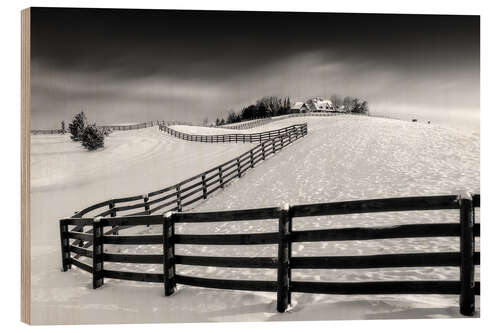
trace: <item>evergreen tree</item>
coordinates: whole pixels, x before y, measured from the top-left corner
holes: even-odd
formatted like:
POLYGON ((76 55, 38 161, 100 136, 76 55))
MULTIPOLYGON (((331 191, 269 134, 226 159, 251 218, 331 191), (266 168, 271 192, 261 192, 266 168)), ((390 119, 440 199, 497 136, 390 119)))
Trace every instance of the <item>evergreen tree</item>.
POLYGON ((100 148, 104 146, 104 131, 100 129, 94 124, 85 127, 81 135, 82 144, 86 149, 90 150, 94 150, 100 148))
POLYGON ((81 112, 75 115, 71 123, 70 123, 68 127, 71 134, 71 139, 74 141, 81 141, 81 136, 85 127, 87 123, 87 120, 85 115, 83 111, 81 111, 81 112))

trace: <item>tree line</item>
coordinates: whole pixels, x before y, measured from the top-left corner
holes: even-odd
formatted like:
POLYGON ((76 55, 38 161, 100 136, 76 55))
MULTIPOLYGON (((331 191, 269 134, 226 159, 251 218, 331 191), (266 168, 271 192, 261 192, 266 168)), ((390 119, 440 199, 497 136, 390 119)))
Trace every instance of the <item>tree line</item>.
POLYGON ((255 103, 245 107, 238 113, 232 110, 228 114, 227 118, 216 119, 216 126, 250 120, 260 118, 270 117, 283 115, 291 113, 291 105, 290 98, 288 97, 282 99, 275 96, 265 96, 258 100, 255 103))
MULTIPOLYGON (((217 126, 260 118, 279 116, 294 113, 299 113, 301 110, 293 110, 289 97, 281 98, 274 96, 265 96, 255 102, 255 103, 242 108, 238 113, 233 110, 229 111, 226 118, 217 118, 215 124, 217 126)), ((358 98, 352 97, 351 96, 341 97, 340 95, 334 94, 331 98, 333 106, 333 111, 353 113, 367 114, 369 110, 367 101, 360 102, 362 101, 358 98)), ((305 103, 308 109, 311 110, 313 106, 314 100, 309 98, 305 103)))

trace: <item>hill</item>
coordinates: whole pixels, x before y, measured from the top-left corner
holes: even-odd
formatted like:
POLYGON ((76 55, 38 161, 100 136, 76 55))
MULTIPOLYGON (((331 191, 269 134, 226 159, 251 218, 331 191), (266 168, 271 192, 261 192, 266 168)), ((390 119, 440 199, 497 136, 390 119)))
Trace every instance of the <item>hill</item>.
MULTIPOLYGON (((249 131, 257 132, 307 121, 310 134, 269 159, 221 192, 198 205, 194 210, 203 211, 277 206, 283 203, 297 204, 399 196, 449 194, 465 189, 479 193, 479 138, 431 125, 368 117, 309 117, 277 121, 249 131)), ((88 288, 89 274, 78 270, 56 275, 58 262, 50 261, 50 273, 42 269, 35 277, 36 292, 32 298, 42 316, 33 321, 43 322, 46 308, 62 323, 86 323, 99 321, 114 322, 146 322, 176 322, 266 320, 289 320, 458 317, 458 296, 426 295, 402 296, 398 295, 340 296, 293 293, 292 311, 281 316, 275 312, 275 294, 217 290, 181 286, 173 297, 162 297, 163 287, 159 285, 108 279, 103 288, 93 291, 88 288), (78 305, 80 318, 72 318, 54 310, 78 305), (124 310, 138 315, 123 317, 124 310), (67 290, 79 290, 78 294, 67 294, 67 290), (47 276, 57 276, 57 280, 48 280, 47 276)), ((293 247, 293 256, 322 255, 341 255, 452 251, 458 250, 458 238, 424 238, 420 239, 396 239, 367 241, 306 243, 293 247)), ((294 270, 293 278, 297 280, 320 281, 362 281, 458 279, 458 267, 417 268, 342 270, 294 270)), ((294 229, 319 229, 331 227, 382 226, 410 223, 457 223, 457 212, 441 211, 390 213, 294 219, 294 229)), ((277 221, 266 220, 178 225, 178 233, 239 233, 277 231, 277 221)), ((180 245, 176 247, 176 254, 192 255, 247 256, 276 256, 275 245, 238 246, 214 246, 180 245)), ((253 269, 177 266, 178 273, 187 275, 219 278, 275 280, 277 271, 270 269, 253 269)), ((162 253, 161 246, 110 246, 108 252, 129 254, 162 253)), ((127 270, 136 271, 161 272, 162 265, 127 264, 127 270)), ((128 234, 159 234, 158 227, 127 229, 128 234)), ((221 145, 220 155, 230 159, 229 145, 221 145)), ((189 126, 190 130, 207 135, 206 129, 189 126)), ((115 189, 132 190, 122 182, 115 189)), ((191 164, 204 159, 200 156, 191 158, 191 164)), ((158 169, 165 167, 161 160, 155 160, 158 169)), ((100 183, 96 182, 94 189, 98 190, 100 183)), ((136 169, 128 169, 122 176, 136 169)), ((113 263, 105 264, 113 270, 113 263)), ((145 164, 142 170, 149 170, 145 164)))

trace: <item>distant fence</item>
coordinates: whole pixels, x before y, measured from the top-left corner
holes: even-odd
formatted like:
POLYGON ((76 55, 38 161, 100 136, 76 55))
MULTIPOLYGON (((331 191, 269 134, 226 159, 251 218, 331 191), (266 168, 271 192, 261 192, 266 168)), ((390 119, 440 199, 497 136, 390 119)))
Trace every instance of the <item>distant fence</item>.
POLYGON ((62 130, 60 129, 50 129, 48 130, 32 130, 29 132, 33 135, 43 135, 58 134, 62 134, 62 130))
POLYGON ((449 195, 443 196, 409 197, 313 204, 242 210, 192 213, 170 212, 165 215, 125 217, 71 218, 60 220, 60 227, 63 271, 67 271, 73 265, 92 274, 94 289, 103 285, 104 278, 163 283, 166 296, 173 295, 177 283, 200 287, 277 293, 277 312, 284 312, 291 303, 291 292, 329 294, 459 294, 460 313, 467 316, 473 315, 475 311, 475 295, 480 295, 480 283, 474 280, 475 265, 480 265, 480 253, 475 251, 475 238, 480 236, 480 225, 475 223, 475 207, 480 207, 480 196, 464 197, 449 195), (292 257, 292 243, 303 242, 336 241, 357 241, 398 238, 419 238, 424 237, 459 237, 460 252, 417 253, 352 256, 292 257), (459 280, 451 281, 320 282, 292 281, 292 269, 354 269, 400 267, 436 267, 457 265, 460 269, 459 280), (293 230, 292 225, 293 218, 334 215, 405 211, 450 210, 460 211, 459 223, 406 224, 388 227, 374 227, 312 230, 293 230), (278 219, 279 231, 269 233, 197 235, 175 233, 175 225, 181 223, 206 223, 265 219, 278 219), (178 244, 217 245, 239 245, 278 244, 277 257, 221 257, 177 255, 174 248, 178 244), (237 280, 202 278, 176 274, 176 264, 202 266, 277 269, 276 281, 237 280), (108 244, 123 245, 163 244, 163 253, 145 255, 104 253, 104 247, 108 244), (134 236, 106 236, 105 228, 140 226, 162 225, 162 234, 134 236), (131 272, 105 269, 104 262, 151 264, 163 264, 163 273, 131 272), (92 251, 83 248, 70 245, 70 239, 92 242, 92 251), (68 226, 91 227, 92 233, 68 231, 68 226), (86 264, 71 254, 92 258, 92 265, 86 264))
POLYGON ((234 129, 240 130, 241 129, 248 129, 260 126, 276 121, 282 120, 287 118, 304 117, 323 117, 346 116, 369 116, 366 114, 349 113, 337 112, 322 112, 318 111, 316 112, 296 113, 292 113, 285 115, 261 118, 254 120, 247 121, 217 126, 217 128, 234 129))
POLYGON ((302 123, 304 124, 293 125, 283 128, 275 130, 257 133, 245 134, 240 134, 236 133, 219 135, 197 135, 184 133, 173 129, 165 125, 161 124, 159 125, 159 129, 177 138, 189 141, 193 141, 209 143, 243 142, 249 143, 256 142, 262 142, 270 140, 277 137, 288 136, 292 134, 303 133, 303 135, 307 135, 307 123, 302 123))
POLYGON ((152 127, 159 124, 159 121, 147 121, 149 122, 138 123, 140 124, 122 125, 101 125, 97 127, 110 129, 113 131, 120 131, 133 130, 145 128, 152 127))
POLYGON ((236 123, 232 123, 224 125, 217 126, 218 128, 235 129, 248 129, 264 125, 265 124, 272 122, 274 120, 270 117, 265 117, 267 118, 263 118, 245 121, 236 123))
MULTIPOLYGON (((160 123, 164 124, 175 125, 188 125, 192 123, 177 121, 167 121, 169 122, 161 121, 163 122, 157 121, 148 121, 143 123, 127 125, 99 125, 98 128, 107 128, 113 131, 123 131, 141 129, 155 126, 160 124, 160 123)), ((34 135, 53 134, 62 134, 62 129, 53 129, 51 130, 31 130, 30 133, 34 135)), ((67 129, 66 132, 70 132, 67 129)))

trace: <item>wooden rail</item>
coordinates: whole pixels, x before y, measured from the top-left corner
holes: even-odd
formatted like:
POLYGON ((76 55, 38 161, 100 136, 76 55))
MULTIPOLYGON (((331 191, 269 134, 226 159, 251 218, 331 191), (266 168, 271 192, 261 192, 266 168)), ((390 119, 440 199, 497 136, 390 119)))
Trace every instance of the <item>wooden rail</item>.
POLYGON ((303 133, 307 134, 307 123, 302 123, 304 124, 293 125, 280 129, 257 133, 245 134, 241 134, 235 133, 219 135, 199 135, 189 134, 174 130, 166 125, 160 124, 159 129, 177 138, 189 141, 192 141, 208 143, 218 143, 241 142, 245 143, 262 142, 268 141, 278 137, 294 135, 298 133, 303 133))
POLYGON ((474 280, 475 265, 480 265, 480 253, 474 250, 475 237, 480 237, 480 225, 475 223, 474 209, 480 207, 480 195, 464 196, 449 195, 420 197, 379 199, 289 206, 229 211, 189 213, 169 212, 165 215, 85 218, 67 218, 60 221, 62 259, 63 271, 68 270, 73 265, 92 274, 94 288, 98 288, 106 278, 163 283, 166 297, 174 294, 176 283, 200 287, 237 290, 277 292, 277 311, 283 312, 290 306, 292 292, 352 295, 360 294, 459 294, 460 313, 469 317, 475 313, 475 295, 480 295, 480 283, 474 280), (460 252, 415 253, 349 256, 292 257, 291 246, 294 242, 365 240, 393 238, 412 238, 417 237, 459 237, 460 252), (408 224, 388 227, 372 227, 293 231, 292 221, 294 217, 403 211, 432 210, 460 210, 459 223, 408 224), (453 266, 460 268, 459 281, 394 281, 372 282, 320 282, 292 281, 292 269, 354 269, 400 267, 438 267, 453 266), (270 219, 278 221, 278 232, 249 234, 195 235, 175 234, 175 225, 181 223, 203 223, 270 219), (279 244, 277 257, 228 257, 175 255, 175 246, 179 244, 231 245, 279 244), (235 280, 194 277, 176 274, 176 266, 180 265, 277 269, 276 281, 235 280), (106 244, 163 244, 163 254, 139 255, 104 253, 103 248, 106 244), (162 225, 162 234, 141 236, 107 236, 102 233, 103 228, 121 226, 144 226, 153 224, 162 225), (106 270, 104 262, 152 264, 163 264, 163 274, 106 270), (93 238, 93 251, 70 245, 70 239, 81 239, 93 238), (92 235, 84 236, 80 233, 68 231, 70 225, 84 228, 92 226, 92 235), (92 258, 92 266, 77 260, 76 255, 92 258))

